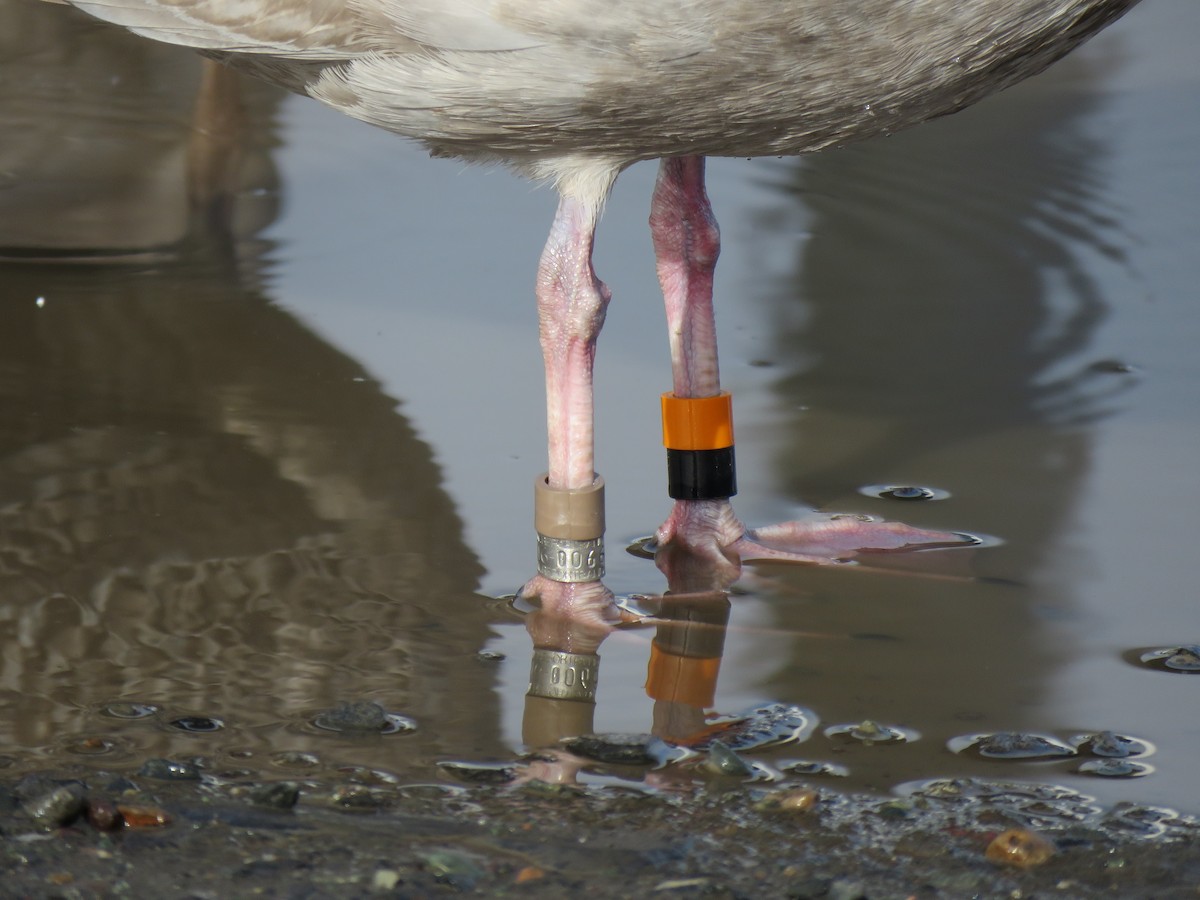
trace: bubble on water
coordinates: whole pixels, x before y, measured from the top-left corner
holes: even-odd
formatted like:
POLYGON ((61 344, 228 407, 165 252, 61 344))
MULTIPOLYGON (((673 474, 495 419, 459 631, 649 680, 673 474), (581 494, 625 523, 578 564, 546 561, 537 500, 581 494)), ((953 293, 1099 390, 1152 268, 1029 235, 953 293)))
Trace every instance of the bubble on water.
POLYGON ((948 498, 951 494, 944 490, 927 486, 899 484, 874 484, 862 486, 858 490, 861 494, 882 499, 896 500, 909 502, 939 500, 948 498))
POLYGON ((61 745, 65 751, 74 755, 89 756, 107 755, 112 753, 120 747, 117 742, 108 738, 97 735, 86 735, 69 738, 61 745))
POLYGON ((177 730, 193 733, 210 733, 218 731, 224 728, 224 722, 218 718, 203 716, 183 716, 170 721, 169 725, 177 730))
POLYGON ((132 720, 146 718, 154 716, 159 712, 159 708, 152 704, 120 701, 110 703, 101 708, 101 714, 112 718, 132 720))
POLYGON ((1051 759, 1075 756, 1076 750, 1052 737, 1030 733, 1008 732, 998 732, 967 735, 950 739, 947 743, 948 748, 955 753, 973 755, 986 759, 1007 760, 1028 760, 1051 759))

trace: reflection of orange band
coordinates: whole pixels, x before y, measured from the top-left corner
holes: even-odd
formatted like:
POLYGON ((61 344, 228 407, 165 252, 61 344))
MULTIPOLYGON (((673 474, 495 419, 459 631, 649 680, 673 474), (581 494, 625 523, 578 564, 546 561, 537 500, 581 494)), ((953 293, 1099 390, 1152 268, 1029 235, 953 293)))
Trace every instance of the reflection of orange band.
POLYGON ((663 441, 665 448, 673 450, 715 450, 733 446, 732 405, 730 392, 723 392, 714 397, 696 398, 678 398, 671 392, 666 392, 661 397, 662 409, 663 441))
POLYGON ((645 690, 652 700, 675 702, 706 709, 713 705, 718 674, 721 661, 720 657, 709 658, 680 656, 662 650, 656 643, 652 643, 645 690))

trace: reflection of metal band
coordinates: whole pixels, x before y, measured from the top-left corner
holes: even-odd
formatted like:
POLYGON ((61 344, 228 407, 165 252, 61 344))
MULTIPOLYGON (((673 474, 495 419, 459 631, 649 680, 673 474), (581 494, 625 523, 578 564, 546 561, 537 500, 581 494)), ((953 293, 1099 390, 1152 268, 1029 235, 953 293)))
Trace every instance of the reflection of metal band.
POLYGON ((528 695, 553 699, 594 702, 598 674, 599 656, 594 654, 577 654, 545 649, 535 649, 532 655, 528 695))
POLYGON ((537 567, 540 574, 553 581, 571 583, 599 581, 605 572, 603 539, 599 537, 589 540, 570 540, 538 534, 537 553, 537 567))

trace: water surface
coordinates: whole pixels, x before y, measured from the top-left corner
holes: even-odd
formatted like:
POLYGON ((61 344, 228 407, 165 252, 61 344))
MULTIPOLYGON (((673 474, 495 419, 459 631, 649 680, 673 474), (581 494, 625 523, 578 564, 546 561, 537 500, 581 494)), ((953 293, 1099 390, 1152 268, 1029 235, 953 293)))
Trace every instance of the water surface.
MULTIPOLYGON (((531 479, 544 465, 543 396, 531 283, 554 198, 505 174, 443 161, 298 98, 248 84, 231 216, 188 206, 187 184, 198 62, 188 53, 135 40, 56 8, 5 0, 0 52, 0 619, 4 751, 18 768, 44 766, 108 739, 105 765, 135 765, 148 755, 201 756, 210 768, 289 773, 311 753, 316 773, 367 765, 408 780, 438 778, 437 759, 509 759, 526 748, 530 639, 520 617, 493 599, 532 575, 531 479), (311 717, 340 700, 367 698, 418 720, 418 731, 369 743, 313 728, 311 717), (161 712, 144 720, 114 720, 102 711, 117 700, 155 704, 161 712), (168 724, 186 714, 221 718, 219 732, 190 734, 168 724)), ((1200 73, 1189 37, 1200 31, 1200 8, 1187 0, 1154 0, 1044 76, 968 111, 886 140, 802 160, 713 161, 709 188, 725 237, 717 288, 724 382, 736 395, 741 516, 754 525, 819 510, 865 513, 994 536, 999 544, 968 554, 923 555, 908 574, 759 567, 732 601, 712 710, 731 714, 767 701, 803 705, 822 721, 805 743, 775 753, 846 764, 851 786, 885 790, 920 778, 966 774, 1058 782, 1096 796, 1198 811, 1196 678, 1141 669, 1128 661, 1130 650, 1200 642, 1189 536, 1200 498, 1196 282, 1200 73), (988 731, 1032 731, 1062 738, 1105 729, 1153 743, 1150 776, 1119 782, 1074 774, 1075 763, 996 762, 951 755, 948 739, 988 731), (917 739, 898 746, 841 746, 821 729, 867 718, 911 730, 917 739), (949 496, 919 504, 865 496, 864 485, 931 485, 949 496)), ((614 294, 597 366, 598 467, 608 482, 609 586, 623 593, 660 593, 666 582, 650 563, 620 551, 667 514, 656 396, 671 380, 645 219, 654 167, 640 165, 622 176, 601 228, 595 264, 614 294)), ((644 688, 653 630, 626 630, 603 642, 598 703, 573 725, 635 733, 672 720, 644 688)))

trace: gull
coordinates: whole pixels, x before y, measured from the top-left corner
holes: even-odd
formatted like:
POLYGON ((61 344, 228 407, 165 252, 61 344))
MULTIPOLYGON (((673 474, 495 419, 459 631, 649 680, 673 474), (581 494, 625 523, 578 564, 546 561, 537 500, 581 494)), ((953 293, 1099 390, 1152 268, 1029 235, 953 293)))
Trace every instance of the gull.
MULTIPOLYGON (((611 293, 592 269, 593 240, 606 198, 618 174, 638 161, 660 160, 649 224, 667 316, 674 399, 685 403, 721 397, 713 300, 713 273, 719 250, 719 231, 705 192, 705 157, 790 156, 879 136, 961 108, 1040 71, 1126 12, 1137 0, 329 0, 70 0, 73 6, 149 38, 185 46, 422 144, 435 156, 501 165, 558 190, 558 206, 537 269, 535 290, 545 368, 550 492, 587 491, 596 481, 593 442, 593 363, 611 293)), ((656 535, 659 546, 681 545, 737 567, 744 558, 830 564, 858 552, 956 544, 961 536, 848 517, 820 517, 748 531, 732 511, 732 444, 724 472, 706 489, 707 448, 683 449, 684 470, 672 511, 656 535)), ((592 608, 612 617, 611 596, 597 579, 558 581, 542 573, 524 591, 566 614, 592 608)))

